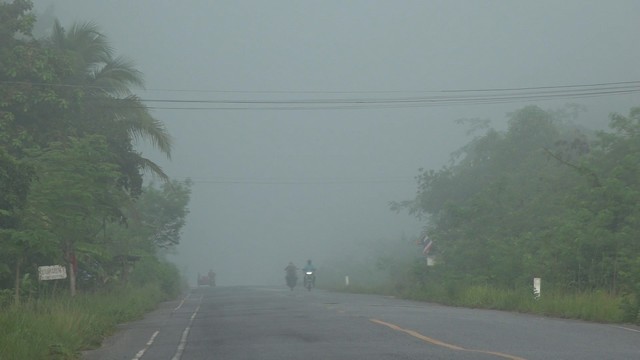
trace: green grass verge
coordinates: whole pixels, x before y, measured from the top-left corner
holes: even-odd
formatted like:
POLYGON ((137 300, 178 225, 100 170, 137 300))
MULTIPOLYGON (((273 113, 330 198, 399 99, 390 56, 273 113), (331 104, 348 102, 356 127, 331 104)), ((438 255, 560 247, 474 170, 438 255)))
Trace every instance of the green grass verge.
POLYGON ((485 285, 467 286, 435 284, 427 287, 403 289, 402 291, 396 291, 389 287, 348 287, 335 287, 334 290, 358 293, 373 293, 396 296, 407 299, 431 302, 453 306, 501 310, 528 313, 554 317, 577 319, 596 322, 613 323, 633 322, 625 312, 625 299, 618 296, 613 296, 601 291, 587 292, 569 292, 560 290, 548 289, 537 299, 533 296, 531 289, 527 288, 512 290, 500 289, 485 285))
POLYGON ((618 323, 623 322, 625 317, 622 305, 622 298, 610 295, 602 291, 588 292, 570 292, 548 289, 537 300, 530 289, 526 288, 511 290, 500 289, 489 286, 472 286, 459 289, 415 289, 403 294, 405 298, 427 301, 432 301, 448 305, 478 308, 512 311, 537 314, 556 317, 578 319, 597 322, 605 322, 618 323))
POLYGON ((136 319, 155 307, 160 301, 164 300, 165 294, 156 283, 140 287, 120 288, 112 291, 93 294, 81 294, 74 298, 62 297, 54 299, 43 299, 7 308, 0 313, 0 358, 8 360, 36 360, 40 359, 55 360, 78 359, 80 350, 99 346, 104 337, 114 331, 116 324, 136 319))

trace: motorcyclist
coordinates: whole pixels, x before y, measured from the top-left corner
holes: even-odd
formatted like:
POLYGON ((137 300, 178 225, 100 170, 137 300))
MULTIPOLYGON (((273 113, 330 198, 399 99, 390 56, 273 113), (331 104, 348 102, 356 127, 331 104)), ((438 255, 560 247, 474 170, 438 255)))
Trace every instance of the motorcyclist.
POLYGON ((289 263, 286 268, 285 266, 285 270, 287 273, 287 275, 293 274, 292 275, 296 276, 296 272, 298 269, 294 264, 293 262, 289 262, 289 263))
POLYGON ((307 264, 304 266, 302 270, 305 275, 307 272, 311 272, 311 280, 314 287, 315 287, 315 275, 316 269, 314 265, 312 264, 312 260, 308 259, 310 260, 307 260, 307 264))
POLYGON ((285 267, 286 275, 286 281, 288 286, 293 290, 293 288, 297 282, 297 272, 298 268, 295 266, 293 262, 289 262, 289 264, 285 267))

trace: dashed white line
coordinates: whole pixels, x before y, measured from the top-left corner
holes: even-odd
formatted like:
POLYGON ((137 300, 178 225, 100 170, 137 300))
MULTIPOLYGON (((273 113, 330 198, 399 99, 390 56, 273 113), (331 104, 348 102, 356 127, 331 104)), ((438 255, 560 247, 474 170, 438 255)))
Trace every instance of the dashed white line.
POLYGON ((188 297, 189 297, 190 293, 186 295, 177 307, 173 309, 173 313, 174 312, 181 308, 185 302, 188 297))
POLYGON ((133 359, 131 360, 137 360, 141 359, 144 354, 149 348, 153 343, 156 337, 159 333, 159 331, 155 331, 148 342, 147 342, 145 347, 137 353, 133 359))
POLYGON ((191 317, 188 325, 184 330, 182 334, 182 336, 176 352, 172 359, 173 360, 180 360, 183 352, 186 346, 188 335, 190 331, 191 327, 192 324, 199 310, 201 305, 202 297, 199 299, 199 303, 191 317))

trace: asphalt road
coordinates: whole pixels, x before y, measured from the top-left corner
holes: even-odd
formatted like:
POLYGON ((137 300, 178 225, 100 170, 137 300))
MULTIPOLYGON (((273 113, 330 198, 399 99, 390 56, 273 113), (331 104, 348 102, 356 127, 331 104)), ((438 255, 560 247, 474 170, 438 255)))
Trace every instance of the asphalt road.
POLYGON ((640 359, 640 327, 580 322, 495 311, 455 308, 402 300, 381 296, 344 294, 315 290, 311 292, 298 288, 291 292, 283 288, 257 287, 226 287, 193 289, 182 301, 167 302, 140 321, 122 325, 116 335, 106 340, 102 348, 84 353, 84 360, 140 359, 194 360, 215 359, 278 359, 364 359, 368 360, 391 359, 467 360, 472 359, 549 360, 619 360, 640 359))

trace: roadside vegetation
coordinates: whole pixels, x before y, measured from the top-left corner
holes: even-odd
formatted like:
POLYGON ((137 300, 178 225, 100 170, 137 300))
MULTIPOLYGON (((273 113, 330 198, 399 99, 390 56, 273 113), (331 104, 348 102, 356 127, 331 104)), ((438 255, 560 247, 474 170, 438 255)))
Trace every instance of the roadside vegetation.
POLYGON ((78 358, 81 350, 99 347, 104 337, 113 332, 117 324, 138 319, 145 313, 154 309, 159 302, 176 297, 179 293, 180 288, 172 284, 180 284, 179 276, 173 265, 153 259, 148 259, 141 262, 130 275, 134 278, 126 285, 120 284, 114 285, 110 288, 94 292, 81 293, 74 297, 64 294, 34 297, 19 304, 5 307, 0 315, 0 351, 3 355, 3 359, 48 359, 57 360, 78 358), (141 274, 140 269, 163 273, 162 280, 150 274, 141 274), (165 287, 171 282, 170 288, 165 287))
POLYGON ((75 359, 81 349, 98 345, 117 323, 138 318, 160 301, 179 296, 183 283, 175 266, 163 260, 163 255, 178 243, 188 210, 191 182, 171 180, 157 164, 142 155, 135 147, 141 141, 147 142, 168 158, 171 153, 171 139, 162 122, 153 117, 132 90, 143 85, 142 75, 129 60, 117 55, 96 24, 81 22, 65 27, 53 19, 47 19, 54 25, 44 34, 32 34, 37 19, 31 11, 32 3, 26 0, 0 1, 0 355, 1 359, 75 359), (39 280, 38 267, 58 265, 66 270, 66 279, 39 280), (156 182, 147 180, 144 175, 153 175, 156 182))
MULTIPOLYGON (((500 131, 490 127, 488 121, 469 121, 477 136, 453 154, 450 164, 439 170, 419 170, 417 196, 412 200, 391 203, 392 210, 409 212, 424 220, 426 240, 434 242, 428 255, 434 260, 434 266, 428 266, 419 246, 408 240, 380 247, 368 260, 344 261, 332 267, 334 272, 355 273, 350 289, 354 291, 378 291, 414 299, 453 305, 527 312, 594 321, 640 323, 640 162, 640 107, 631 109, 628 114, 612 114, 607 131, 595 131, 580 125, 581 109, 573 107, 552 111, 533 106, 527 106, 508 115, 508 128, 500 131), (533 298, 533 277, 542 278, 541 298, 533 298)), ((344 288, 343 281, 336 276, 332 283, 344 288)))

